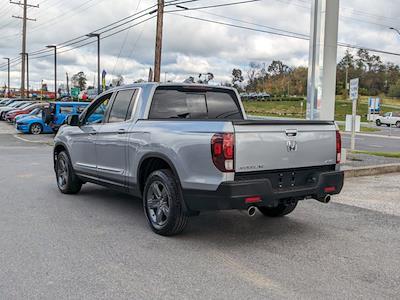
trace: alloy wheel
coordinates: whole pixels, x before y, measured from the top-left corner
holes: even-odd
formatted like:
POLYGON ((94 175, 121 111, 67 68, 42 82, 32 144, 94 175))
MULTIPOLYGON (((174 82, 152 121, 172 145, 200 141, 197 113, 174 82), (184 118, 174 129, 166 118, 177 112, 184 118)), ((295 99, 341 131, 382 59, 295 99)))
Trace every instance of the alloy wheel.
POLYGON ((150 186, 147 193, 146 197, 147 207, 148 214, 154 226, 158 228, 162 227, 167 223, 170 212, 170 194, 166 186, 160 181, 154 181, 150 186))
POLYGON ((60 188, 63 189, 64 189, 67 183, 68 175, 68 168, 66 163, 64 159, 60 158, 57 165, 57 182, 60 188))

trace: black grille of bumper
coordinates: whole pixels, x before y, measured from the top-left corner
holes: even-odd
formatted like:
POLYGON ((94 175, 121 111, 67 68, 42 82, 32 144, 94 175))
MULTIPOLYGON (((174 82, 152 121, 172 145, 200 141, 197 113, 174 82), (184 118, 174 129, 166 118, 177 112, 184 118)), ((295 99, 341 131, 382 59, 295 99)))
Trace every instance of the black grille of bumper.
POLYGON ((335 165, 327 165, 325 166, 321 166, 301 168, 285 169, 269 171, 244 172, 235 174, 235 181, 257 180, 262 179, 268 179, 271 183, 273 190, 285 190, 293 188, 311 187, 315 186, 318 182, 319 174, 326 172, 335 171, 335 165))

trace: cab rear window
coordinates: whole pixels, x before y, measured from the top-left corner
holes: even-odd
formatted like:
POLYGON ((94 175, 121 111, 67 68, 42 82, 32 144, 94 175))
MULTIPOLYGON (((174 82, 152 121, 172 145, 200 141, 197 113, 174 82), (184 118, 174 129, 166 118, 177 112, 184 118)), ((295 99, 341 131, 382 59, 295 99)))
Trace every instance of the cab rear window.
POLYGON ((174 118, 179 119, 243 119, 238 100, 235 93, 230 90, 217 88, 191 87, 179 87, 170 86, 166 87, 158 87, 155 92, 152 103, 149 115, 149 119, 170 119, 174 118))

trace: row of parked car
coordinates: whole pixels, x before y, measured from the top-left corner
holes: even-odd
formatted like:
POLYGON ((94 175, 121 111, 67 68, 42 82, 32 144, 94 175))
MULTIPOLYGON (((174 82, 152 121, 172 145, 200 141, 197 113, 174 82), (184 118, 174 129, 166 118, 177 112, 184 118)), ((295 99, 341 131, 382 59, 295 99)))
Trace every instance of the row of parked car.
MULTIPOLYGON (((79 114, 87 107, 89 103, 81 102, 48 102, 38 101, 30 99, 18 98, 9 99, 5 98, 0 100, 0 120, 13 124, 18 131, 28 134, 32 134, 53 133, 57 131, 59 127, 63 125, 69 115, 79 114)), ((96 114, 92 117, 96 118, 96 114)))

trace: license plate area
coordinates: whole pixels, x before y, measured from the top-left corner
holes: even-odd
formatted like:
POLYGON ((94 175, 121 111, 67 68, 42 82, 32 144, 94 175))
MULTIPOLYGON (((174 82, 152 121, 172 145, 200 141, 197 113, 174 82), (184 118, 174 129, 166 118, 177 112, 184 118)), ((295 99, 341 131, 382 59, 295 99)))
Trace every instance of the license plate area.
POLYGON ((319 174, 323 172, 327 172, 336 170, 334 165, 329 165, 327 166, 323 166, 303 168, 290 169, 270 171, 255 172, 237 173, 235 175, 235 180, 249 180, 264 179, 268 179, 271 183, 273 190, 278 191, 302 188, 311 187, 316 186, 318 182, 319 174))

